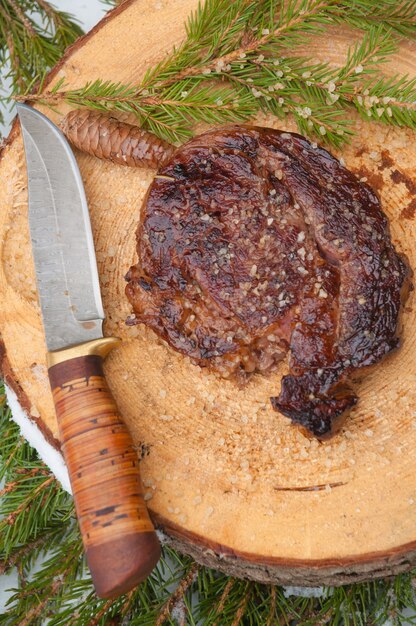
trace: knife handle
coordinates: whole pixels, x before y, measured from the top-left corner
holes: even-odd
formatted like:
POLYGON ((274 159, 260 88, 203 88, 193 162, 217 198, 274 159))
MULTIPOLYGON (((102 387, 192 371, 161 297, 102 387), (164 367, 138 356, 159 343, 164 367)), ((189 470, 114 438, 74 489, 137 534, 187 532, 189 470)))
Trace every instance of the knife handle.
POLYGON ((104 598, 115 597, 127 592, 148 576, 160 558, 160 545, 145 504, 139 471, 139 460, 130 435, 120 415, 104 375, 102 366, 103 358, 120 340, 113 338, 103 338, 64 350, 48 354, 48 370, 58 422, 63 452, 68 469, 80 528, 88 563, 97 595, 104 598))

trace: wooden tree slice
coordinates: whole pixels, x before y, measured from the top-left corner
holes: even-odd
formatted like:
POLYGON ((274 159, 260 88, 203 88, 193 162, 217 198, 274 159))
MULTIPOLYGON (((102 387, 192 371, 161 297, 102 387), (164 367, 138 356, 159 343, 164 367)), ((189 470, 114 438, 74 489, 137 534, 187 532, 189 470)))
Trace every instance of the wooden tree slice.
MULTIPOLYGON (((403 347, 356 383, 360 400, 339 435, 324 443, 309 439, 271 408, 268 397, 277 394, 286 365, 270 377, 256 375, 243 390, 191 364, 189 360, 171 350, 145 327, 126 327, 124 322, 130 311, 124 292, 124 276, 135 257, 135 231, 144 194, 155 172, 129 169, 77 153, 89 203, 106 314, 105 333, 121 337, 124 343, 106 360, 106 376, 137 445, 145 448, 142 470, 152 516, 171 544, 219 570, 257 580, 308 585, 337 584, 397 573, 416 564, 416 395, 415 384, 416 316, 412 293, 403 316, 403 347)), ((44 337, 39 312, 28 231, 26 179, 20 130, 15 124, 0 163, 0 259, 0 321, 3 344, 3 374, 48 439, 59 446, 55 416, 46 373, 44 337)), ((97 78, 128 82, 140 80, 148 66, 160 60, 184 35, 184 20, 198 0, 127 0, 70 49, 48 80, 51 85, 63 77, 72 88, 97 78)), ((415 170, 414 133, 358 121, 359 131, 352 144, 341 152, 348 166, 370 182, 380 193, 398 249, 406 253, 414 267, 416 250, 416 186, 410 177, 415 170)), ((351 31, 333 29, 308 49, 309 54, 339 64, 354 36, 351 31)), ((415 74, 416 45, 404 44, 388 70, 415 74)), ((283 127, 275 118, 258 117, 257 124, 283 127)), ((43 109, 56 122, 60 115, 43 109)), ((284 128, 295 130, 290 122, 284 128)))

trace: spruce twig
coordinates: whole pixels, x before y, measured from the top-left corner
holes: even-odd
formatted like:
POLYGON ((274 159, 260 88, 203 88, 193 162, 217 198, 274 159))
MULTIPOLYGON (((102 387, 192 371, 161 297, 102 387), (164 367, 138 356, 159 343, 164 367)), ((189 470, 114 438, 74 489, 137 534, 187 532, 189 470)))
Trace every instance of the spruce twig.
MULTIPOLYGON (((82 30, 75 20, 66 13, 56 9, 46 0, 3 0, 0 4, 0 69, 7 80, 11 81, 11 93, 16 94, 32 88, 35 82, 41 82, 47 70, 53 66, 59 59, 66 47, 82 34, 82 30)), ((7 107, 10 101, 10 93, 5 93, 4 88, 0 94, 0 107, 7 107)), ((0 110, 0 122, 3 116, 0 110)))
POLYGON ((19 451, 20 446, 22 445, 24 441, 23 437, 20 437, 13 450, 13 451, 7 459, 7 460, 4 465, 0 474, 0 478, 3 478, 5 473, 10 465, 12 464, 15 456, 19 451))
POLYGON ((15 45, 11 33, 9 32, 6 37, 7 46, 9 51, 9 55, 11 67, 15 77, 16 86, 20 91, 24 91, 25 87, 24 81, 21 75, 20 70, 20 65, 19 60, 16 54, 15 45))
MULTIPOLYGON (((0 491, 0 498, 7 494, 11 493, 13 491, 21 485, 21 479, 19 476, 18 480, 11 482, 7 483, 5 487, 0 491)), ((45 470, 41 470, 38 468, 33 468, 32 470, 28 470, 26 473, 28 477, 32 477, 39 474, 48 475, 48 472, 45 472, 45 470)), ((13 457, 10 457, 7 462, 6 465, 12 461, 13 457)), ((17 446, 16 449, 17 452, 17 446)))
POLYGON ((35 489, 33 493, 28 496, 20 505, 3 520, 0 523, 0 529, 4 524, 13 525, 19 517, 22 512, 27 510, 31 503, 40 493, 42 491, 48 488, 52 483, 56 482, 55 476, 50 476, 35 489))
POLYGON ((162 626, 168 618, 172 610, 183 597, 188 589, 194 581, 198 571, 199 567, 198 563, 193 563, 186 574, 182 578, 177 587, 166 602, 161 609, 154 626, 162 626))
MULTIPOLYGON (((234 579, 230 577, 225 586, 219 602, 218 605, 215 610, 215 615, 220 616, 221 615, 228 597, 234 584, 234 579)), ((218 622, 216 620, 213 625, 214 626, 219 626, 218 622)))
MULTIPOLYGON (((313 0, 308 2, 306 7, 295 10, 297 2, 289 3, 286 13, 282 10, 282 18, 279 25, 270 31, 270 29, 264 29, 265 33, 260 38, 250 37, 243 38, 242 43, 238 48, 224 55, 212 58, 209 62, 200 66, 186 68, 171 76, 158 82, 158 88, 166 87, 176 82, 193 77, 201 75, 207 75, 214 71, 219 67, 224 68, 240 59, 241 56, 254 53, 265 48, 268 43, 276 44, 282 36, 296 30, 301 25, 313 24, 315 20, 319 23, 319 17, 323 18, 325 8, 328 12, 335 3, 322 0, 313 0), (291 11, 291 3, 294 7, 291 11)), ((223 35, 227 35, 227 30, 232 29, 230 24, 223 35)), ((215 3, 212 3, 215 8, 215 3)))
POLYGON ((10 5, 21 22, 26 30, 29 36, 36 39, 37 34, 35 29, 32 23, 25 14, 21 8, 15 0, 8 0, 10 5))
MULTIPOLYGON (((384 78, 379 69, 397 48, 397 41, 389 21, 363 22, 379 4, 374 0, 354 0, 351 11, 345 11, 345 15, 354 15, 365 31, 359 42, 351 46, 343 64, 338 69, 297 55, 297 45, 322 30, 324 26, 340 20, 340 0, 291 0, 285 5, 264 0, 258 3, 237 0, 230 6, 228 0, 206 0, 189 20, 187 27, 187 39, 171 56, 147 72, 141 84, 129 85, 102 80, 93 81, 77 89, 68 89, 60 82, 49 92, 24 96, 29 100, 55 105, 62 101, 103 111, 117 111, 134 115, 140 125, 172 143, 188 139, 196 122, 217 123, 245 121, 260 111, 270 112, 280 118, 293 114, 301 133, 318 136, 320 140, 334 146, 340 146, 353 132, 353 123, 344 111, 354 107, 363 117, 395 125, 416 128, 415 81, 403 76, 384 78)), ((394 12, 389 0, 381 0, 385 17, 392 13, 397 17, 397 6, 394 12)), ((406 18, 410 15, 409 1, 401 7, 406 18)))
MULTIPOLYGON (((25 617, 24 616, 20 622, 20 626, 30 626, 34 624, 36 618, 43 616, 45 608, 50 601, 50 596, 45 596, 42 601, 32 607, 28 612, 25 617)), ((51 585, 50 590, 51 595, 55 594, 63 587, 63 582, 58 579, 53 581, 51 585)))
POLYGON ((370 12, 367 0, 346 0, 339 3, 338 19, 341 23, 346 19, 353 27, 366 28, 380 24, 394 30, 401 36, 409 37, 414 39, 416 35, 415 23, 416 17, 416 3, 412 0, 405 2, 394 0, 384 0, 370 7, 370 12))
POLYGON ((242 598, 234 619, 231 626, 239 626, 244 616, 249 599, 252 592, 252 586, 247 582, 245 592, 242 598))
POLYGON ((276 588, 272 586, 270 596, 270 611, 265 626, 273 626, 276 616, 276 588))
POLYGON ((97 614, 92 618, 88 625, 89 626, 98 626, 98 625, 100 621, 106 614, 110 608, 113 604, 113 599, 112 601, 111 599, 104 603, 104 604, 97 614))
POLYGON ((22 562, 22 560, 32 552, 36 550, 40 547, 43 547, 50 538, 50 537, 55 531, 55 529, 51 529, 43 534, 19 548, 12 553, 7 560, 0 561, 0 575, 8 573, 13 567, 22 562))
POLYGON ((120 615, 123 620, 125 619, 129 612, 133 604, 135 596, 135 591, 133 588, 133 590, 127 593, 126 598, 122 605, 120 609, 120 615))

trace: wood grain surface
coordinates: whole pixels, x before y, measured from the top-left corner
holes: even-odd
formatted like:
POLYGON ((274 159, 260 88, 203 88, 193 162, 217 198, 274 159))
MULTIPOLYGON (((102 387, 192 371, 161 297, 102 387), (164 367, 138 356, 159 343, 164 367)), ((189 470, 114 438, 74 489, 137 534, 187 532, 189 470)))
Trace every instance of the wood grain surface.
MULTIPOLYGON (((135 260, 135 232, 144 195, 156 171, 134 170, 77 153, 89 204, 107 321, 104 332, 124 339, 105 361, 105 373, 137 446, 144 443, 149 453, 142 461, 142 474, 151 514, 170 542, 209 565, 258 580, 302 584, 339 583, 400 572, 416 564, 416 397, 415 378, 416 320, 413 291, 403 316, 403 346, 370 373, 363 372, 356 384, 360 400, 340 432, 324 444, 306 437, 270 407, 269 397, 278 393, 286 364, 270 377, 256 375, 241 389, 191 364, 189 360, 172 351, 147 328, 125 326, 130 310, 124 294, 124 275, 135 260)), ((45 364, 45 347, 36 292, 27 225, 27 193, 21 136, 16 125, 0 162, 0 247, 0 326, 5 349, 3 370, 25 406, 50 438, 59 438, 45 364)), ((80 40, 50 77, 50 86, 63 77, 72 88, 98 78, 129 82, 139 81, 149 66, 162 59, 184 36, 184 19, 197 5, 197 0, 128 0, 87 38, 80 40)), ((358 176, 366 179, 380 194, 398 250, 405 253, 414 269, 416 261, 414 132, 358 120, 356 138, 338 153, 358 176)), ((351 30, 334 28, 308 46, 307 54, 339 65, 355 36, 351 30)), ((416 43, 404 43, 385 71, 416 74, 416 43)), ((272 117, 258 116, 256 124, 296 130, 292 120, 283 123, 272 117)), ((57 122, 69 109, 61 105, 59 113, 41 109, 57 122)))

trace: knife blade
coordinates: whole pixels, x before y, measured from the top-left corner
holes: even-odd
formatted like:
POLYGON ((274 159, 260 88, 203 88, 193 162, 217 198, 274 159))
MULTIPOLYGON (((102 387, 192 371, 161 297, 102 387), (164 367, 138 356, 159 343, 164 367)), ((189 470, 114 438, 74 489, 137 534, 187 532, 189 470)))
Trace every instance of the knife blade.
POLYGON ((48 371, 57 417, 63 452, 70 476, 76 510, 87 559, 97 594, 103 597, 114 597, 128 591, 149 574, 159 559, 160 546, 144 502, 137 455, 130 435, 122 419, 103 373, 102 360, 121 340, 111 337, 103 337, 102 323, 104 319, 91 225, 83 183, 75 157, 63 133, 45 116, 31 107, 19 103, 17 108, 23 135, 28 179, 29 225, 39 298, 46 340, 48 371))
POLYGON ((61 131, 42 115, 26 105, 17 105, 21 123, 28 169, 29 221, 38 291, 44 326, 47 347, 49 351, 65 348, 69 345, 102 337, 102 322, 104 318, 89 213, 82 180, 74 155, 61 131))

